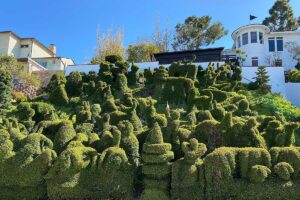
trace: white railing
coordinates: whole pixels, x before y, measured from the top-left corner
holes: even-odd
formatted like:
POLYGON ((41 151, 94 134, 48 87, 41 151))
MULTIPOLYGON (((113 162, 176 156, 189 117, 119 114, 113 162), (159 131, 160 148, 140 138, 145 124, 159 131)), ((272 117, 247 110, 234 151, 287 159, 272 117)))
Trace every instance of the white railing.
POLYGON ((31 73, 37 71, 47 71, 47 69, 35 61, 29 57, 28 58, 28 67, 29 67, 28 71, 31 73))

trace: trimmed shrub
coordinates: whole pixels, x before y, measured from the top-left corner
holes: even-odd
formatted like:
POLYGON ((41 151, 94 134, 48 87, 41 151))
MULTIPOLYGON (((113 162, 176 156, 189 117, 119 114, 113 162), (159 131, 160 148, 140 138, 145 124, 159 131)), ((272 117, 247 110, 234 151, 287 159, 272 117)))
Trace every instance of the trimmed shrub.
POLYGON ((82 92, 82 76, 80 72, 76 71, 77 72, 71 72, 69 76, 67 77, 67 81, 65 87, 66 85, 66 91, 69 97, 71 97, 80 96, 82 92))
POLYGON ((69 99, 67 93, 65 89, 65 85, 60 85, 54 89, 50 92, 49 99, 49 101, 55 105, 60 106, 64 106, 68 105, 69 101, 69 99))
POLYGON ((142 170, 145 177, 144 182, 145 188, 142 194, 141 199, 145 200, 156 199, 160 198, 161 199, 169 199, 167 188, 169 187, 169 178, 171 171, 171 164, 168 162, 174 158, 173 152, 169 150, 169 145, 163 142, 163 137, 159 124, 155 123, 153 128, 148 135, 144 144, 143 148, 142 159, 144 163, 142 170))
POLYGON ((0 69, 0 109, 6 109, 11 105, 12 95, 12 90, 13 86, 12 82, 13 78, 11 73, 2 69, 0 69))
POLYGON ((286 181, 290 180, 291 174, 295 173, 293 168, 289 163, 285 162, 279 162, 281 163, 277 163, 274 167, 274 171, 276 175, 277 174, 282 180, 286 180, 286 181))
POLYGON ((255 165, 251 167, 250 174, 250 179, 251 181, 256 183, 260 183, 264 182, 267 177, 271 174, 271 171, 268 167, 260 165, 255 165))
POLYGON ((206 151, 206 146, 203 144, 199 144, 196 139, 191 139, 190 142, 182 142, 182 150, 185 154, 184 158, 182 158, 173 163, 172 168, 171 194, 172 199, 195 200, 204 197, 204 169, 203 162, 200 157, 203 156, 206 151))
POLYGON ((123 57, 120 55, 108 55, 105 57, 105 61, 110 63, 114 63, 114 64, 118 62, 123 61, 123 57))

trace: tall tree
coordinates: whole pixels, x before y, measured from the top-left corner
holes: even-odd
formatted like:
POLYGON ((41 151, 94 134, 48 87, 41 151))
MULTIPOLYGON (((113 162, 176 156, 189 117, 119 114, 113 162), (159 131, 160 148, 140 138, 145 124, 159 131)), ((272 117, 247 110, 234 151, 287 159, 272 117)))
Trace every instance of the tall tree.
POLYGON ((151 61, 151 59, 150 55, 154 53, 158 53, 159 52, 159 48, 154 44, 148 43, 140 43, 142 44, 129 45, 128 50, 127 48, 128 61, 133 62, 147 62, 151 61))
POLYGON ((165 28, 161 29, 160 24, 160 20, 159 15, 157 15, 156 20, 156 22, 155 31, 152 36, 152 41, 158 48, 160 52, 165 52, 169 51, 170 44, 172 39, 171 38, 172 34, 170 30, 169 29, 169 20, 167 19, 166 21, 165 28))
POLYGON ((263 22, 264 25, 268 26, 271 30, 272 31, 293 31, 298 29, 299 25, 296 18, 295 18, 293 10, 289 3, 289 0, 277 0, 270 10, 269 11, 270 16, 266 18, 263 22))
POLYGON ((211 24, 211 16, 206 16, 200 17, 192 16, 187 18, 183 24, 177 24, 175 28, 175 33, 174 42, 172 45, 175 50, 193 50, 198 49, 203 46, 207 46, 214 43, 214 42, 222 37, 228 33, 220 22, 218 22, 211 24))
POLYGON ((256 74, 255 81, 256 79, 255 83, 257 84, 257 89, 258 87, 260 91, 264 93, 268 93, 271 92, 271 86, 268 84, 270 80, 269 81, 269 76, 267 72, 265 67, 261 66, 259 67, 258 68, 256 74))
POLYGON ((110 28, 104 33, 100 33, 99 29, 98 28, 97 35, 97 40, 98 44, 97 49, 97 58, 92 58, 91 63, 95 64, 98 63, 105 61, 105 57, 111 55, 115 55, 119 56, 124 57, 125 52, 125 48, 123 46, 123 41, 124 37, 123 30, 118 28, 116 32, 114 32, 112 28, 110 28))

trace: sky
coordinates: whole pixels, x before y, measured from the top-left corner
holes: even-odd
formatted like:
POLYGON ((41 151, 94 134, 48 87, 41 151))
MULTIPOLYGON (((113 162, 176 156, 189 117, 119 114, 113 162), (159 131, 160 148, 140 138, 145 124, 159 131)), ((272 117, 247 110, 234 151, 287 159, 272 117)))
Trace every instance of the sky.
MULTIPOLYGON (((77 64, 87 63, 95 53, 97 42, 97 26, 101 33, 112 27, 115 29, 122 28, 124 31, 124 45, 125 47, 136 42, 142 38, 151 36, 155 30, 156 19, 159 15, 161 29, 168 24, 168 29, 173 30, 177 23, 183 23, 185 19, 189 16, 195 15, 199 17, 205 15, 210 15, 213 22, 220 21, 228 31, 228 35, 219 40, 209 47, 220 47, 231 48, 233 44, 231 37, 231 33, 236 29, 241 26, 249 24, 249 14, 259 17, 251 23, 261 23, 276 0, 105 0, 12 0, 2 0, 0 10, 0 31, 12 31, 21 37, 34 37, 47 46, 53 43, 57 45, 57 55, 59 56, 72 58, 77 64)), ((294 10, 295 16, 300 16, 300 0, 289 0, 294 10)))

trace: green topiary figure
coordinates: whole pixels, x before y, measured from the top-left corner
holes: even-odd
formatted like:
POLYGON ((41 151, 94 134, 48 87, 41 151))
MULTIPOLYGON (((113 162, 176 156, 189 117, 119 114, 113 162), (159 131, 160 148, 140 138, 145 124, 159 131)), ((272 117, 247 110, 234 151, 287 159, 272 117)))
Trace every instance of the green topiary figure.
POLYGON ((99 77, 100 81, 102 81, 108 84, 112 84, 113 82, 113 76, 111 70, 111 68, 114 66, 108 63, 103 62, 100 64, 99 77))
POLYGON ((197 140, 205 144, 206 144, 207 147, 209 151, 211 151, 216 148, 222 146, 224 142, 224 139, 221 132, 219 128, 220 123, 218 121, 214 120, 207 120, 200 122, 196 127, 194 132, 193 135, 197 140))
POLYGON ((239 141, 239 138, 242 140, 241 138, 244 137, 246 141, 247 140, 245 144, 241 146, 257 147, 258 148, 267 148, 265 140, 259 132, 257 128, 257 122, 255 118, 253 117, 251 117, 245 124, 242 131, 243 135, 242 134, 238 139, 239 141))
POLYGON ((231 78, 233 82, 234 81, 239 82, 242 80, 242 68, 237 66, 236 65, 233 69, 233 73, 231 78))
POLYGON ((110 199, 108 198, 117 199, 133 199, 133 179, 134 181, 133 168, 129 161, 125 151, 119 146, 122 144, 121 137, 121 131, 113 131, 113 146, 106 149, 101 155, 99 160, 100 172, 101 180, 100 181, 103 194, 98 198, 103 199, 110 199))
POLYGON ((284 128, 281 122, 277 120, 274 120, 269 122, 265 131, 264 137, 266 141, 269 148, 274 147, 272 146, 277 146, 277 143, 284 143, 279 140, 283 137, 279 137, 284 134, 284 128))
POLYGON ((19 128, 18 123, 16 120, 11 121, 13 122, 9 122, 8 129, 8 131, 10 135, 10 139, 14 144, 14 150, 18 150, 20 147, 21 142, 27 135, 21 132, 19 128))
POLYGON ((65 89, 65 85, 61 84, 63 85, 60 85, 52 90, 51 91, 49 95, 49 101, 55 105, 60 106, 64 106, 68 105, 69 101, 69 99, 67 93, 65 89))
POLYGON ((69 97, 71 97, 80 96, 82 92, 82 74, 78 71, 74 71, 76 72, 71 72, 69 76, 67 77, 66 86, 66 90, 69 97))
POLYGON ((150 69, 145 69, 144 72, 144 78, 146 79, 145 82, 145 83, 147 86, 153 84, 154 80, 154 71, 149 68, 150 69))
POLYGON ((131 67, 131 71, 128 74, 128 84, 131 86, 136 86, 139 82, 140 75, 139 72, 139 68, 136 64, 132 63, 131 67))
POLYGON ((226 111, 225 110, 222 106, 215 101, 214 103, 213 110, 212 108, 211 113, 214 118, 215 119, 219 121, 222 121, 225 116, 226 111))
POLYGON ((19 104, 17 107, 17 114, 20 121, 25 125, 27 129, 31 130, 35 124, 35 120, 34 122, 32 119, 35 114, 35 110, 32 108, 31 107, 30 103, 22 103, 24 104, 19 104))
POLYGON ((204 171, 203 162, 200 157, 203 156, 207 150, 205 144, 199 144, 196 139, 191 139, 190 142, 183 142, 181 146, 182 146, 182 150, 185 154, 184 158, 182 158, 173 163, 172 168, 171 194, 173 200, 174 199, 191 200, 195 200, 199 199, 204 196, 204 171))
POLYGON ((205 78, 206 80, 206 86, 210 86, 214 85, 216 80, 216 76, 215 71, 213 66, 209 64, 207 69, 206 70, 205 78))
POLYGON ((295 137, 295 132, 296 130, 299 126, 299 124, 295 122, 292 122, 285 124, 284 128, 284 132, 278 135, 277 136, 275 140, 276 140, 277 147, 278 146, 286 146, 286 147, 295 145, 296 140, 295 137))
POLYGON ((61 85, 65 85, 67 81, 63 73, 57 73, 52 76, 50 81, 48 85, 46 90, 50 93, 54 90, 59 86, 61 85))
POLYGON ((118 124, 118 128, 121 132, 121 142, 120 147, 124 149, 128 158, 130 163, 134 165, 135 167, 139 166, 139 142, 137 138, 133 133, 134 129, 133 125, 128 121, 122 121, 118 124))
POLYGON ((32 133, 22 140, 22 144, 20 149, 16 152, 13 151, 13 144, 10 140, 8 136, 4 132, 0 131, 1 144, 0 145, 0 190, 1 198, 8 199, 43 199, 46 195, 46 185, 44 181, 44 176, 49 169, 56 156, 55 152, 51 150, 53 145, 50 139, 41 134, 36 133, 32 133))
POLYGON ((96 168, 99 157, 95 149, 88 147, 83 146, 79 141, 72 141, 68 147, 68 148, 63 151, 55 161, 53 165, 50 169, 45 178, 47 185, 47 193, 48 197, 52 199, 57 200, 64 198, 69 199, 83 199, 87 197, 94 199, 99 196, 99 192, 89 190, 89 188, 94 187, 99 187, 99 179, 102 178, 98 175, 99 173, 96 168))
POLYGON ((156 108, 154 106, 152 101, 150 101, 150 105, 147 106, 146 111, 146 120, 148 127, 153 127, 153 126, 156 122, 160 124, 159 125, 163 127, 167 126, 167 120, 164 114, 159 114, 156 112, 156 108))
POLYGON ((277 163, 274 167, 274 171, 276 175, 277 174, 280 179, 281 177, 281 179, 286 181, 290 180, 291 174, 295 173, 293 168, 289 163, 285 162, 279 162, 281 163, 277 163))
POLYGON ((201 122, 207 120, 212 120, 214 119, 209 110, 202 110, 198 112, 197 117, 198 122, 201 122))
POLYGON ((142 159, 144 164, 142 169, 144 176, 144 182, 145 188, 140 199, 145 200, 151 200, 156 199, 167 200, 170 198, 168 194, 168 188, 170 187, 169 178, 171 171, 171 166, 169 162, 171 160, 175 157, 172 151, 171 152, 172 146, 168 143, 164 143, 162 134, 159 124, 155 123, 153 128, 148 135, 144 144, 143 147, 142 159))
POLYGON ((232 113, 233 112, 227 112, 224 117, 219 126, 219 128, 220 130, 226 146, 233 146, 234 135, 232 131, 233 124, 232 113))
POLYGON ((263 183, 267 177, 271 174, 271 170, 268 167, 260 165, 255 165, 251 167, 250 174, 250 181, 254 182, 255 183, 263 183))
POLYGON ((59 153, 63 151, 67 145, 76 135, 76 133, 73 127, 73 125, 71 121, 64 121, 59 124, 59 126, 58 130, 56 133, 54 137, 53 144, 54 142, 54 150, 59 153))
POLYGON ((105 61, 110 63, 114 63, 114 64, 118 62, 125 60, 124 59, 121 55, 115 54, 111 54, 113 55, 109 55, 105 56, 105 61))
POLYGON ((6 109, 11 105, 12 97, 12 93, 13 85, 12 81, 13 79, 12 74, 8 71, 1 69, 0 70, 0 109, 6 109))
POLYGON ((249 102, 247 99, 243 99, 239 101, 238 104, 238 110, 234 113, 240 116, 245 115, 250 115, 251 113, 251 111, 249 107, 249 102))
POLYGON ((115 94, 116 99, 123 99, 126 93, 130 92, 130 89, 128 88, 126 75, 121 73, 117 75, 116 83, 114 88, 113 88, 115 92, 114 91, 114 96, 115 94))
POLYGON ((92 114, 90 110, 90 106, 89 102, 85 101, 83 101, 81 106, 81 110, 79 112, 76 116, 76 120, 77 124, 80 124, 91 121, 92 114))
POLYGON ((101 114, 101 108, 100 104, 93 104, 91 107, 91 117, 92 121, 94 124, 101 119, 100 112, 101 114))

